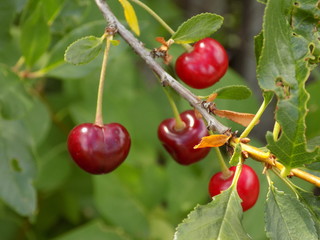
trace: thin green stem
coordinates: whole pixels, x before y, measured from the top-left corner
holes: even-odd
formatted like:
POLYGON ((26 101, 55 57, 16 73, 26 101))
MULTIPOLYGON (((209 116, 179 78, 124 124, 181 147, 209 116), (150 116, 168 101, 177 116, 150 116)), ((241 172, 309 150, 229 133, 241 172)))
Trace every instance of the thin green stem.
POLYGON ((265 174, 267 178, 268 184, 269 186, 272 185, 272 181, 270 175, 268 171, 266 171, 265 174))
POLYGON ((223 178, 227 179, 228 178, 232 175, 232 173, 229 169, 225 162, 220 150, 219 147, 214 147, 215 152, 217 156, 220 167, 222 174, 223 178))
POLYGON ((274 125, 273 132, 273 137, 274 141, 277 141, 279 136, 280 130, 281 132, 281 127, 279 123, 276 121, 274 125))
POLYGON ((15 65, 12 69, 17 72, 18 72, 19 68, 25 63, 25 58, 24 57, 20 57, 15 65))
POLYGON ((174 129, 178 131, 183 130, 185 128, 185 124, 182 120, 178 109, 171 95, 167 89, 165 88, 163 88, 169 102, 172 109, 175 120, 175 124, 174 129))
POLYGON ((236 168, 236 170, 234 174, 233 180, 231 186, 232 186, 236 188, 237 184, 238 181, 242 170, 242 163, 240 160, 236 168))
MULTIPOLYGON (((145 10, 153 17, 172 35, 176 32, 162 19, 162 18, 149 7, 145 4, 142 2, 138 0, 130 0, 135 3, 141 7, 145 10)), ((189 53, 192 49, 192 47, 188 44, 182 44, 182 45, 189 53)))
POLYGON ((113 38, 113 35, 110 35, 106 34, 103 36, 106 36, 106 45, 104 53, 103 59, 100 76, 99 83, 97 99, 96 113, 95 120, 95 124, 99 126, 103 126, 103 117, 102 108, 103 98, 104 84, 105 80, 107 63, 109 50, 110 48, 110 43, 113 38))
POLYGON ((272 169, 275 174, 291 189, 295 194, 297 198, 299 198, 299 194, 297 190, 296 191, 296 186, 290 181, 285 177, 283 177, 282 178, 281 173, 278 169, 274 169, 274 168, 272 169))
POLYGON ((264 98, 264 100, 261 105, 259 109, 255 115, 255 116, 250 123, 242 133, 239 138, 244 138, 248 136, 251 131, 257 123, 267 107, 269 103, 264 98))
POLYGON ((170 34, 174 34, 175 32, 163 19, 150 8, 145 4, 142 2, 138 0, 130 0, 135 3, 141 7, 145 10, 161 24, 170 34))

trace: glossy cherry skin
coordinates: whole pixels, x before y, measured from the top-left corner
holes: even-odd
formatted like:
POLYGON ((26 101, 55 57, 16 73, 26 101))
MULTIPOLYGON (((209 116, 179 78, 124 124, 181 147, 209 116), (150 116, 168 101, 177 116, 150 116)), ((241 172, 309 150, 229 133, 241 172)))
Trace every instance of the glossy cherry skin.
POLYGON ((175 130, 175 119, 173 118, 166 119, 162 121, 158 128, 158 137, 164 147, 169 153, 175 161, 183 165, 188 165, 196 162, 204 158, 209 152, 210 148, 193 149, 193 147, 199 143, 202 137, 207 136, 208 132, 203 120, 196 118, 195 114, 193 110, 189 110, 180 114, 182 120, 185 124, 185 128, 182 130, 175 130))
POLYGON ((70 132, 67 143, 69 152, 72 158, 77 165, 85 171, 92 174, 102 174, 110 172, 117 168, 126 158, 129 152, 131 141, 129 133, 121 124, 115 123, 106 124, 102 126, 100 126, 90 123, 85 123, 77 126, 70 132))
MULTIPOLYGON (((258 176, 255 172, 250 166, 243 164, 241 173, 238 180, 237 187, 237 192, 242 200, 241 204, 244 212, 254 206, 257 200, 259 195, 260 187, 258 176)), ((219 194, 223 191, 227 189, 231 186, 234 175, 236 169, 235 165, 228 170, 232 171, 232 175, 226 179, 223 178, 222 172, 219 172, 213 175, 209 183, 209 193, 211 197, 215 196, 219 194)))
POLYGON ((206 88, 211 86, 220 80, 223 76, 227 70, 228 66, 228 57, 226 52, 223 46, 217 41, 211 38, 205 38, 195 43, 193 50, 188 53, 184 53, 177 58, 175 66, 175 70, 180 79, 185 83, 191 87, 197 89, 201 89, 206 88))

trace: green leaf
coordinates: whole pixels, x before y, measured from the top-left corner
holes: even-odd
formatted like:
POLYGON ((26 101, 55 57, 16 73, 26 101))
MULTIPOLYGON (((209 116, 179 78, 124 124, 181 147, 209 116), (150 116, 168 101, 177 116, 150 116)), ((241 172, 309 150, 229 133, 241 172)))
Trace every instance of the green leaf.
POLYGON ((290 240, 297 239, 295 240, 303 239, 314 240, 318 239, 317 233, 310 213, 297 198, 288 195, 283 192, 279 191, 272 185, 270 186, 267 198, 265 214, 266 227, 267 235, 271 240, 276 239, 286 240, 290 240))
POLYGON ((8 35, 9 34, 9 30, 11 26, 11 24, 14 18, 15 8, 15 6, 14 1, 10 0, 3 0, 1 1, 0 2, 0 20, 1 24, 0 33, 1 39, 4 35, 8 35))
POLYGON ((141 202, 136 197, 134 193, 135 188, 129 188, 126 183, 130 182, 134 183, 138 181, 139 175, 134 172, 134 169, 126 168, 126 175, 121 176, 119 171, 123 170, 123 168, 127 166, 122 166, 122 169, 118 167, 117 171, 110 174, 95 177, 94 180, 95 191, 94 196, 97 208, 101 215, 107 220, 116 226, 120 227, 132 236, 138 239, 143 239, 147 237, 149 233, 149 224, 146 215, 146 210, 141 202))
MULTIPOLYGON (((319 78, 320 80, 320 75, 318 71, 314 69, 313 73, 314 77, 318 81, 309 82, 311 83, 306 85, 308 91, 310 95, 310 99, 308 102, 308 113, 306 117, 306 123, 307 127, 306 132, 306 136, 309 138, 313 138, 317 136, 320 136, 320 126, 318 118, 319 115, 320 117, 320 106, 319 108, 320 98, 319 90, 320 88, 320 83, 319 78)), ((320 146, 320 143, 317 145, 320 146)))
POLYGON ((95 220, 79 227, 74 229, 71 231, 59 237, 53 239, 56 240, 78 240, 82 239, 99 240, 129 240, 129 238, 125 237, 123 233, 118 229, 114 228, 111 228, 104 224, 105 223, 101 220, 95 220))
POLYGON ((220 16, 215 14, 209 13, 202 13, 191 18, 178 27, 177 31, 173 34, 171 38, 177 43, 192 43, 202 39, 206 37, 208 37, 215 32, 220 28, 223 22, 223 17, 220 16))
POLYGON ((35 176, 35 161, 27 134, 21 121, 6 121, 0 119, 0 193, 0 197, 6 204, 12 208, 19 214, 23 216, 30 216, 34 214, 36 209, 36 193, 33 184, 33 180, 35 176))
MULTIPOLYGON (((50 51, 48 55, 48 61, 46 65, 45 71, 49 71, 49 75, 51 73, 50 70, 54 70, 55 69, 59 66, 64 65, 69 67, 73 67, 75 66, 69 64, 65 64, 64 57, 65 52, 70 43, 75 41, 81 38, 84 34, 93 35, 97 35, 101 34, 101 29, 104 29, 105 25, 105 21, 102 21, 98 20, 100 21, 95 21, 84 24, 76 28, 66 35, 58 42, 57 42, 54 46, 50 51)), ((70 73, 64 73, 62 78, 65 79, 67 75, 68 77, 70 73)), ((79 68, 75 71, 79 72, 79 68)))
MULTIPOLYGON (((306 12, 308 16, 307 20, 298 21, 295 15, 290 14, 295 13, 294 6, 291 1, 281 0, 269 0, 266 7, 263 28, 263 45, 257 71, 260 87, 265 91, 273 91, 276 95, 278 99, 276 115, 276 119, 279 123, 282 130, 279 140, 274 140, 271 133, 267 134, 268 147, 273 154, 275 154, 279 161, 285 165, 288 170, 294 167, 299 167, 306 163, 310 163, 316 160, 317 150, 312 151, 308 151, 306 146, 305 129, 305 120, 307 109, 308 94, 305 89, 305 83, 313 67, 309 62, 313 54, 305 37, 310 37, 310 32, 307 36, 298 34, 303 32, 300 28, 316 28, 318 22, 315 15, 311 22, 309 16, 313 14, 311 10, 306 12), (288 19, 292 19, 293 23, 291 25, 288 19)), ((313 33, 315 37, 319 33, 313 33)))
POLYGON ((29 137, 30 136, 32 139, 32 144, 35 146, 39 145, 45 138, 47 135, 50 127, 51 121, 51 117, 48 108, 39 98, 35 97, 33 97, 32 102, 32 106, 23 119, 24 124, 29 137))
POLYGON ((264 38, 263 36, 263 32, 262 30, 259 34, 254 37, 255 54, 256 60, 257 65, 259 65, 259 61, 260 59, 261 53, 263 46, 263 42, 264 38))
POLYGON ((318 236, 320 236, 320 197, 318 196, 313 195, 312 193, 301 191, 299 191, 299 197, 301 201, 307 209, 308 209, 312 216, 313 221, 315 222, 315 226, 317 230, 318 236))
POLYGON ((174 240, 186 240, 195 239, 199 240, 218 239, 250 239, 243 228, 241 221, 242 217, 242 213, 241 200, 238 195, 236 190, 233 188, 229 188, 229 189, 214 197, 211 202, 206 205, 198 206, 189 214, 187 219, 184 220, 177 228, 174 240))
POLYGON ((301 167, 301 169, 314 175, 320 177, 320 158, 318 155, 318 161, 307 165, 305 167, 301 167))
POLYGON ((42 9, 41 4, 38 4, 37 7, 21 26, 21 33, 22 37, 20 42, 23 56, 24 56, 26 64, 30 67, 34 65, 37 60, 42 56, 47 49, 51 40, 50 29, 44 16, 43 10, 42 9))
POLYGON ((62 9, 64 5, 65 0, 46 0, 45 4, 43 4, 43 9, 45 13, 44 16, 46 19, 48 24, 51 25, 62 9))
POLYGON ((315 31, 315 27, 318 27, 319 16, 320 12, 319 3, 317 0, 311 0, 307 1, 298 1, 293 4, 292 22, 293 34, 293 45, 298 47, 303 46, 306 48, 296 48, 296 57, 301 58, 306 57, 304 60, 308 62, 308 66, 311 69, 315 68, 320 61, 320 43, 319 39, 320 35, 319 31, 315 31))
POLYGON ((313 149, 320 146, 320 136, 317 136, 313 138, 308 141, 308 148, 312 150, 313 149))
POLYGON ((239 100, 246 99, 250 97, 252 93, 250 89, 248 87, 239 85, 233 85, 221 88, 220 88, 214 91, 218 94, 217 98, 226 99, 230 99, 239 100))
POLYGON ((100 52, 102 48, 102 45, 105 39, 105 36, 98 38, 94 36, 87 36, 85 37, 80 39, 72 43, 67 49, 65 53, 65 61, 66 61, 75 65, 84 64, 89 62, 93 60, 100 52))
POLYGON ((20 118, 26 114, 32 106, 32 102, 29 96, 24 87, 22 82, 17 75, 12 72, 9 68, 3 65, 0 65, 0 87, 1 85, 0 92, 0 113, 4 118, 9 119, 15 119, 20 118))
POLYGON ((70 155, 66 150, 66 143, 64 142, 59 145, 52 146, 44 153, 39 156, 40 161, 38 165, 38 172, 37 177, 35 181, 35 187, 42 192, 52 192, 62 187, 70 173, 71 167, 70 155))

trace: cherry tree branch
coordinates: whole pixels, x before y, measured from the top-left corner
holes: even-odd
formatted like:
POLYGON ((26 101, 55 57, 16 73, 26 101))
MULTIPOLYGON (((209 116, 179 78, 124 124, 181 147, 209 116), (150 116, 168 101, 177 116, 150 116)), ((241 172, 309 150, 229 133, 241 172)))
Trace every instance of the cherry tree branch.
MULTIPOLYGON (((221 134, 225 134, 231 130, 228 127, 219 122, 214 116, 210 114, 210 103, 206 103, 201 100, 188 89, 186 88, 176 80, 162 68, 160 64, 156 62, 149 51, 144 48, 143 43, 138 40, 133 34, 122 25, 110 9, 107 3, 103 0, 95 0, 96 3, 101 12, 108 23, 108 28, 118 32, 121 36, 133 49, 146 63, 155 73, 159 77, 161 82, 164 86, 168 85, 172 88, 182 97, 186 100, 201 114, 208 124, 208 128, 221 134)), ((272 157, 271 153, 266 153, 256 148, 242 143, 242 148, 251 158, 264 163, 281 170, 285 167, 272 157)), ((320 178, 296 168, 291 170, 291 175, 302 179, 320 187, 320 178)))
POLYGON ((218 121, 215 117, 211 115, 209 110, 203 105, 203 101, 201 100, 195 95, 176 80, 161 67, 155 60, 151 55, 151 53, 144 48, 143 43, 138 40, 131 32, 124 27, 110 9, 107 3, 103 0, 95 0, 96 3, 101 12, 108 23, 108 28, 114 28, 121 36, 133 49, 146 63, 155 73, 159 77, 162 84, 164 85, 168 85, 172 88, 182 97, 186 100, 201 114, 208 124, 208 128, 221 134, 225 133, 230 130, 229 128, 218 121))

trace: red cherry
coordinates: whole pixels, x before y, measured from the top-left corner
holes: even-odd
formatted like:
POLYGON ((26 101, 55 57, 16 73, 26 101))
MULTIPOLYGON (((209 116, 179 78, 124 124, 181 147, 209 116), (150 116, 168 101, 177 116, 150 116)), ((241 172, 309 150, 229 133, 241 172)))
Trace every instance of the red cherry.
POLYGON ((120 165, 124 161, 128 154, 131 144, 131 140, 128 132, 121 124, 115 123, 106 124, 102 126, 100 126, 90 123, 85 123, 79 125, 72 129, 68 137, 68 149, 71 156, 77 165, 84 170, 92 174, 104 174, 112 171, 120 165))
POLYGON ((189 53, 185 53, 178 57, 176 61, 175 68, 177 74, 181 80, 191 87, 198 89, 206 88, 211 86, 217 82, 222 78, 226 71, 228 67, 228 57, 226 52, 223 46, 217 41, 211 38, 205 38, 195 43, 193 50, 189 53))
POLYGON ((174 118, 166 119, 162 121, 158 128, 158 137, 161 142, 165 148, 174 159, 174 160, 183 165, 188 165, 196 162, 204 158, 209 152, 211 148, 194 149, 193 147, 199 143, 202 137, 207 136, 208 132, 205 123, 200 119, 196 118, 195 114, 193 110, 189 110, 179 114, 182 120, 185 124, 185 128, 181 130, 175 130, 175 122, 176 122, 174 118))
MULTIPOLYGON (((257 200, 259 195, 260 187, 259 180, 257 175, 253 169, 249 166, 243 164, 242 169, 237 185, 237 191, 242 201, 241 206, 242 204, 243 212, 253 207, 257 200)), ((233 179, 236 168, 237 167, 233 166, 228 170, 232 171, 232 175, 226 179, 223 176, 221 171, 213 175, 209 183, 209 192, 211 197, 215 196, 219 194, 223 191, 230 187, 233 179)))

